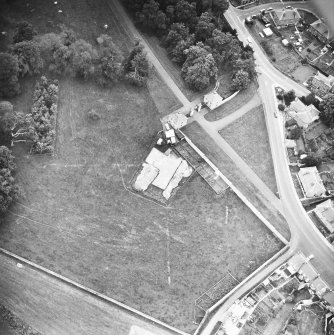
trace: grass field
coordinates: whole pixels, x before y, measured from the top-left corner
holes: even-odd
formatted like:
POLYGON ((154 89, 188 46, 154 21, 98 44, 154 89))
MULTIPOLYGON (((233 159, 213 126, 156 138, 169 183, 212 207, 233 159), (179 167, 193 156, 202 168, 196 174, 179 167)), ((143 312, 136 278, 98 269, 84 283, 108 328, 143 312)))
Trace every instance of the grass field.
POLYGON ((198 147, 219 169, 243 194, 261 213, 288 241, 290 238, 290 232, 287 223, 283 217, 274 209, 272 204, 267 201, 259 192, 257 188, 251 183, 222 149, 220 149, 206 133, 197 122, 193 122, 182 129, 184 132, 198 147))
MULTIPOLYGON (((145 88, 140 90, 125 84, 120 84, 111 89, 103 90, 91 83, 85 83, 70 79, 60 79, 59 113, 57 135, 56 156, 52 158, 28 156, 28 145, 17 145, 14 149, 18 167, 17 179, 24 189, 25 197, 13 206, 5 218, 1 218, 0 233, 0 246, 13 252, 186 331, 193 331, 192 316, 194 300, 225 275, 227 270, 240 280, 249 274, 283 246, 232 192, 227 192, 219 199, 198 175, 181 190, 168 208, 159 206, 130 192, 128 183, 161 126, 160 121, 161 114, 174 105, 175 100, 157 101, 164 90, 159 77, 149 90, 145 88), (88 118, 87 110, 94 108, 101 114, 101 120, 93 121, 88 118), (229 220, 225 221, 226 205, 229 209, 229 220), (169 274, 171 279, 171 285, 167 284, 169 274)), ((39 32, 55 31, 62 22, 75 30, 79 36, 92 41, 103 31, 103 24, 110 24, 117 19, 105 0, 74 0, 62 3, 63 15, 59 16, 55 7, 40 0, 29 1, 29 7, 17 2, 10 8, 6 8, 5 15, 12 22, 21 18, 33 23, 39 32)), ((35 78, 23 82, 23 93, 13 101, 17 109, 29 111, 35 78)), ((107 32, 126 50, 132 44, 125 27, 114 22, 117 27, 107 32)))
POLYGON ((250 85, 247 89, 243 90, 230 100, 225 103, 220 107, 214 110, 209 113, 205 114, 205 118, 209 121, 215 121, 231 114, 236 111, 245 104, 256 94, 257 88, 257 83, 253 82, 250 85))
POLYGON ((268 186, 273 192, 277 192, 277 188, 273 164, 271 154, 264 113, 262 105, 251 110, 234 122, 220 131, 221 136, 229 143, 240 156, 258 175, 268 186))

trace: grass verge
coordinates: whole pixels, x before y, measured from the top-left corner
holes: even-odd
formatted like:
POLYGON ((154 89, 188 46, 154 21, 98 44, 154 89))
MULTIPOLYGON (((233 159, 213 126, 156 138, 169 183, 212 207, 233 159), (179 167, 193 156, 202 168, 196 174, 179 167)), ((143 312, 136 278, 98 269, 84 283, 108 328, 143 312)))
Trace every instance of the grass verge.
POLYGON ((269 141, 265 121, 263 107, 259 105, 259 107, 254 108, 228 126, 219 131, 220 135, 229 143, 240 156, 258 175, 268 186, 273 192, 277 192, 277 188, 269 141))

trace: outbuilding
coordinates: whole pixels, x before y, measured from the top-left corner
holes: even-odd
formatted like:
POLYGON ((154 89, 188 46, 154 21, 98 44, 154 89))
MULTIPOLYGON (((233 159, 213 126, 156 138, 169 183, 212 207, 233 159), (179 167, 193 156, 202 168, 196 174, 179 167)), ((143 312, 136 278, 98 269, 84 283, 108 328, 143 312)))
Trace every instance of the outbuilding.
POLYGON ((273 31, 268 27, 268 28, 263 29, 263 32, 266 37, 269 37, 273 35, 273 31))

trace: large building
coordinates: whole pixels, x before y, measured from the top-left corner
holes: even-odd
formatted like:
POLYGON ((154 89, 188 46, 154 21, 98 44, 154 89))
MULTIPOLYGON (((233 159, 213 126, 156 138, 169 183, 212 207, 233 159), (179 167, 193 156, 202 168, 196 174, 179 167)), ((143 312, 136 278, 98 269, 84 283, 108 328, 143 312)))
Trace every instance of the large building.
POLYGON ((305 129, 312 123, 316 120, 319 119, 319 112, 317 108, 312 105, 312 104, 308 106, 303 103, 302 101, 297 98, 296 97, 295 101, 291 102, 288 114, 297 122, 298 126, 299 126, 305 129))
POLYGON ((301 168, 299 172, 298 171, 298 176, 303 188, 305 194, 307 198, 310 198, 324 196, 326 192, 326 190, 321 179, 317 169, 316 167, 307 167, 305 168, 301 168))

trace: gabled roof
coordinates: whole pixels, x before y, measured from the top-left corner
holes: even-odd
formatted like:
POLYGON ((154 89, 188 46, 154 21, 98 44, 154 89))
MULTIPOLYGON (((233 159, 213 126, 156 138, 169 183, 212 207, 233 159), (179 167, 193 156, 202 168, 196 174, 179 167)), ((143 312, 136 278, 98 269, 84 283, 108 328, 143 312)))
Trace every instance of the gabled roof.
POLYGON ((301 17, 298 11, 294 8, 289 9, 283 8, 274 10, 275 16, 273 16, 273 17, 275 21, 276 25, 293 25, 297 23, 301 17))
POLYGON ((324 23, 322 19, 319 19, 310 24, 310 26, 323 36, 325 37, 329 40, 333 37, 333 33, 332 35, 330 31, 329 32, 328 26, 324 23))
POLYGON ((323 223, 330 232, 333 233, 334 231, 334 209, 333 204, 331 199, 329 199, 315 207, 314 212, 317 216, 323 223))
POLYGON ((319 111, 312 105, 306 106, 308 105, 303 104, 302 101, 297 98, 295 101, 291 102, 289 109, 290 109, 289 114, 290 116, 296 120, 297 124, 301 127, 307 128, 309 124, 310 124, 319 118, 319 111))
POLYGON ((306 196, 310 198, 325 195, 326 190, 320 177, 318 171, 316 167, 308 167, 304 168, 301 168, 299 172, 298 173, 299 178, 301 182, 306 195, 306 196))

